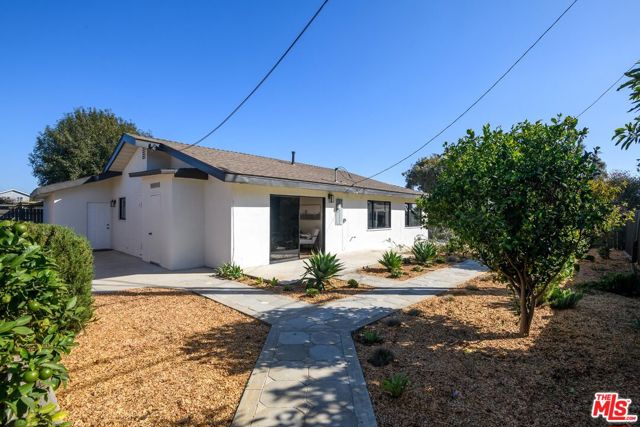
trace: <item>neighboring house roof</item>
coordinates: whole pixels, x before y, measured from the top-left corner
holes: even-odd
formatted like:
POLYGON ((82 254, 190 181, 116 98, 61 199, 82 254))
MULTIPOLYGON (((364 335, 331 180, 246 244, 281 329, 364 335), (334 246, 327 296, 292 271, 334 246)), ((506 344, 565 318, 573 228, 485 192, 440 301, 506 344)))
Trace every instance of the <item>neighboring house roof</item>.
MULTIPOLYGON (((292 187, 371 194, 380 194, 407 197, 413 197, 422 194, 413 190, 360 176, 349 172, 297 162, 288 161, 266 157, 230 151, 197 146, 190 147, 183 143, 133 134, 124 134, 101 175, 45 186, 34 190, 31 197, 42 197, 52 192, 120 175, 138 146, 141 147, 161 151, 180 160, 197 169, 225 182, 250 183, 250 184, 292 187)), ((161 169, 153 173, 177 173, 177 170, 161 169)), ((142 176, 144 171, 130 174, 132 176, 142 176)))
POLYGON ((29 197, 29 193, 24 192, 19 190, 13 189, 7 189, 9 190, 0 191, 0 196, 1 198, 3 194, 10 193, 18 193, 27 197, 29 197))

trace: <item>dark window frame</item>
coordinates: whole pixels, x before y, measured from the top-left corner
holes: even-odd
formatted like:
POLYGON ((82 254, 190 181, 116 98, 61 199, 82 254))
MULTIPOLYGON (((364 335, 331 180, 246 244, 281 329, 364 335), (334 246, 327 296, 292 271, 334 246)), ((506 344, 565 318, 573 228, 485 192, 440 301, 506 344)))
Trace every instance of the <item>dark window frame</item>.
POLYGON ((368 200, 367 203, 368 230, 389 229, 391 228, 391 202, 387 201, 368 200), (384 224, 380 225, 379 222, 380 217, 376 216, 374 208, 376 204, 383 204, 385 213, 384 220, 385 218, 384 224))
POLYGON ((120 197, 119 200, 119 220, 126 220, 126 197, 120 197))
POLYGON ((405 203, 405 228, 414 228, 421 227, 421 219, 422 213, 420 209, 418 208, 416 203, 405 203), (415 222, 414 224, 411 220, 412 216, 415 222))

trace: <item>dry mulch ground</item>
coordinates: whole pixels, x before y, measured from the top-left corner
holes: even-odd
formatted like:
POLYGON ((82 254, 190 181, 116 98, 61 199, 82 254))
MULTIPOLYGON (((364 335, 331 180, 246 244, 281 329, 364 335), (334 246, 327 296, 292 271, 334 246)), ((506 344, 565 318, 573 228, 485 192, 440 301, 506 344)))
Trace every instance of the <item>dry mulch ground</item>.
POLYGON ((360 274, 376 276, 402 281, 423 275, 432 271, 438 270, 450 266, 458 261, 454 262, 447 262, 433 263, 427 266, 423 265, 419 265, 415 263, 405 264, 402 265, 403 274, 399 277, 391 277, 390 274, 385 267, 380 264, 376 264, 364 267, 358 270, 360 274), (417 271, 415 267, 419 267, 417 271))
POLYGON ((306 286, 301 282, 297 282, 290 284, 283 284, 271 285, 268 280, 261 280, 247 276, 244 276, 239 282, 243 283, 305 302, 315 304, 320 304, 347 297, 370 290, 371 286, 361 283, 355 288, 348 287, 348 282, 340 279, 332 279, 329 285, 326 286, 324 291, 313 297, 306 295, 306 286))
POLYGON ((57 392, 61 406, 70 412, 70 420, 77 426, 229 426, 244 388, 268 332, 268 326, 213 301, 181 290, 150 288, 99 295, 95 298, 97 320, 89 325, 77 338, 78 346, 63 360, 70 372, 70 381, 67 387, 57 392))
MULTIPOLYGON (((631 413, 640 414, 640 329, 636 322, 640 317, 640 300, 595 291, 584 296, 575 309, 555 311, 545 306, 536 312, 530 336, 522 339, 518 334, 517 319, 510 308, 511 302, 504 285, 493 281, 491 275, 483 275, 452 291, 414 306, 395 316, 402 322, 401 326, 387 326, 385 319, 370 326, 385 338, 381 345, 367 346, 358 343, 357 347, 380 426, 560 426, 606 425, 605 421, 591 419, 590 412, 594 393, 600 391, 618 391, 622 397, 633 399, 631 413), (400 398, 394 399, 385 394, 380 386, 383 379, 398 372, 407 374, 411 384, 400 398), (396 359, 389 365, 377 369, 366 361, 379 346, 393 350, 396 359)), ((630 264, 621 262, 621 254, 612 251, 612 261, 583 261, 577 280, 593 279, 592 266, 602 274, 607 270, 627 270, 630 264)))

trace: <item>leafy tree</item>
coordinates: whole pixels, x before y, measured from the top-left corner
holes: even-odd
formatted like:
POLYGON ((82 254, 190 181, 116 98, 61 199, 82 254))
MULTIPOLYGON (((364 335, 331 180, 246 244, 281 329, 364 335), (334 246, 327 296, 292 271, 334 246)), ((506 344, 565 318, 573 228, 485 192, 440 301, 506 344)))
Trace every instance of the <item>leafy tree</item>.
POLYGON ((406 181, 406 187, 428 193, 432 191, 435 185, 436 180, 440 170, 439 161, 440 163, 440 154, 434 154, 420 159, 408 170, 402 173, 406 181))
MULTIPOLYGON (((640 115, 634 118, 633 121, 628 123, 623 127, 616 129, 612 138, 615 142, 615 145, 621 145, 621 148, 626 150, 633 144, 640 143, 640 115)), ((631 89, 631 94, 628 96, 633 106, 627 111, 632 112, 640 112, 640 61, 636 63, 637 66, 625 74, 629 79, 617 89, 620 90, 627 88, 631 89)))
POLYGON ((448 227, 467 244, 485 264, 498 274, 512 292, 518 304, 520 333, 528 335, 537 302, 551 284, 557 282, 573 265, 574 260, 586 252, 592 240, 620 218, 620 213, 611 205, 617 190, 600 179, 596 156, 585 151, 583 141, 587 133, 587 129, 577 129, 577 120, 571 117, 563 118, 559 116, 552 119, 550 124, 527 121, 514 125, 509 132, 486 125, 479 136, 471 130, 455 144, 446 144, 440 164, 441 170, 433 192, 421 199, 420 204, 426 212, 429 223, 448 227))
POLYGON ((640 176, 634 175, 627 171, 614 171, 607 174, 606 181, 615 187, 620 188, 620 193, 616 199, 615 203, 625 209, 636 209, 640 207, 640 176))
POLYGON ((29 162, 40 185, 46 185, 100 173, 114 149, 123 133, 131 133, 144 134, 132 123, 120 118, 108 110, 77 108, 71 113, 67 114, 52 127, 48 126, 37 137, 35 146, 29 157, 29 162))

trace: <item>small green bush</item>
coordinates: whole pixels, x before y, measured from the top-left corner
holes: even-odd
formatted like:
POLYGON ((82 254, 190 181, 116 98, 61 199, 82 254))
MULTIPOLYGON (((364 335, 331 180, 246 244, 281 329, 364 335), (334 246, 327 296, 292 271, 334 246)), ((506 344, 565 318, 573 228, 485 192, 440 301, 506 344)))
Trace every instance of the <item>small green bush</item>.
POLYGON ((576 292, 570 289, 566 289, 554 288, 552 293, 548 294, 547 299, 548 304, 551 308, 560 310, 565 309, 574 308, 579 300, 584 296, 581 292, 576 292))
POLYGON ((274 287, 279 285, 279 280, 275 277, 274 277, 268 282, 269 286, 274 287))
POLYGON ((225 263, 216 269, 216 275, 222 278, 232 280, 236 280, 241 278, 245 275, 241 267, 233 263, 225 263))
POLYGON ((84 309, 82 313, 78 318, 78 323, 73 327, 78 332, 93 316, 92 282, 94 275, 94 261, 92 248, 88 240, 84 237, 79 235, 71 228, 58 225, 28 223, 24 223, 27 227, 27 231, 35 243, 41 246, 56 265, 59 276, 66 284, 71 295, 77 297, 77 306, 84 309))
POLYGON ((379 367, 385 366, 391 363, 395 358, 395 357, 392 351, 384 348, 377 348, 367 360, 371 364, 374 366, 379 367))
POLYGON ((305 292, 306 296, 313 298, 314 298, 319 295, 320 291, 316 288, 310 287, 308 288, 307 288, 305 292))
POLYGON ((640 278, 633 272, 628 272, 624 273, 611 273, 606 275, 599 280, 585 284, 584 287, 613 293, 629 297, 636 297, 640 296, 640 278))
POLYGON ((343 265, 337 258, 335 254, 320 252, 314 252, 308 259, 304 261, 305 272, 302 278, 302 280, 306 282, 307 287, 318 289, 320 291, 324 290, 326 285, 341 271, 345 268, 343 265))
POLYGON ((383 381, 381 386, 383 390, 389 394, 394 398, 397 398, 403 394, 405 390, 409 383, 408 377, 404 374, 399 373, 391 376, 383 381))
POLYGON ((412 271, 418 272, 422 272, 424 269, 421 265, 417 265, 412 268, 412 271))
POLYGON ((470 283, 465 286, 465 289, 473 291, 475 291, 479 290, 479 286, 477 284, 473 283, 470 283))
POLYGON ((264 279, 261 277, 260 277, 253 279, 255 280, 254 282, 257 286, 261 286, 264 285, 264 279))
POLYGON ((385 267, 390 274, 390 276, 396 278, 401 276, 403 272, 402 267, 403 261, 401 255, 396 252, 392 250, 388 250, 382 254, 382 258, 377 261, 385 267))
POLYGON ((354 279, 349 279, 347 283, 347 286, 350 288, 357 288, 359 285, 358 281, 354 279))
POLYGON ((421 264, 427 264, 433 261, 437 256, 437 249, 436 245, 427 241, 423 240, 417 240, 412 247, 411 251, 416 261, 421 264))
POLYGON ((283 287, 283 291, 285 292, 289 292, 293 290, 292 286, 288 285, 286 285, 283 287))
POLYGON ((363 344, 369 345, 381 343, 384 339, 374 330, 366 330, 360 335, 360 339, 363 344))
POLYGON ((607 246, 603 246, 599 248, 598 247, 598 252, 599 256, 603 259, 609 259, 610 257, 610 248, 607 246))
POLYGON ((29 226, 2 220, 0 224, 0 311, 0 415, 1 425, 48 426, 67 426, 71 424, 63 422, 65 411, 59 411, 54 402, 50 401, 49 389, 56 389, 68 379, 67 371, 61 362, 62 355, 70 352, 74 344, 75 332, 82 319, 86 318, 86 308, 77 305, 79 298, 72 293, 61 277, 51 251, 40 246, 28 232, 29 226))

